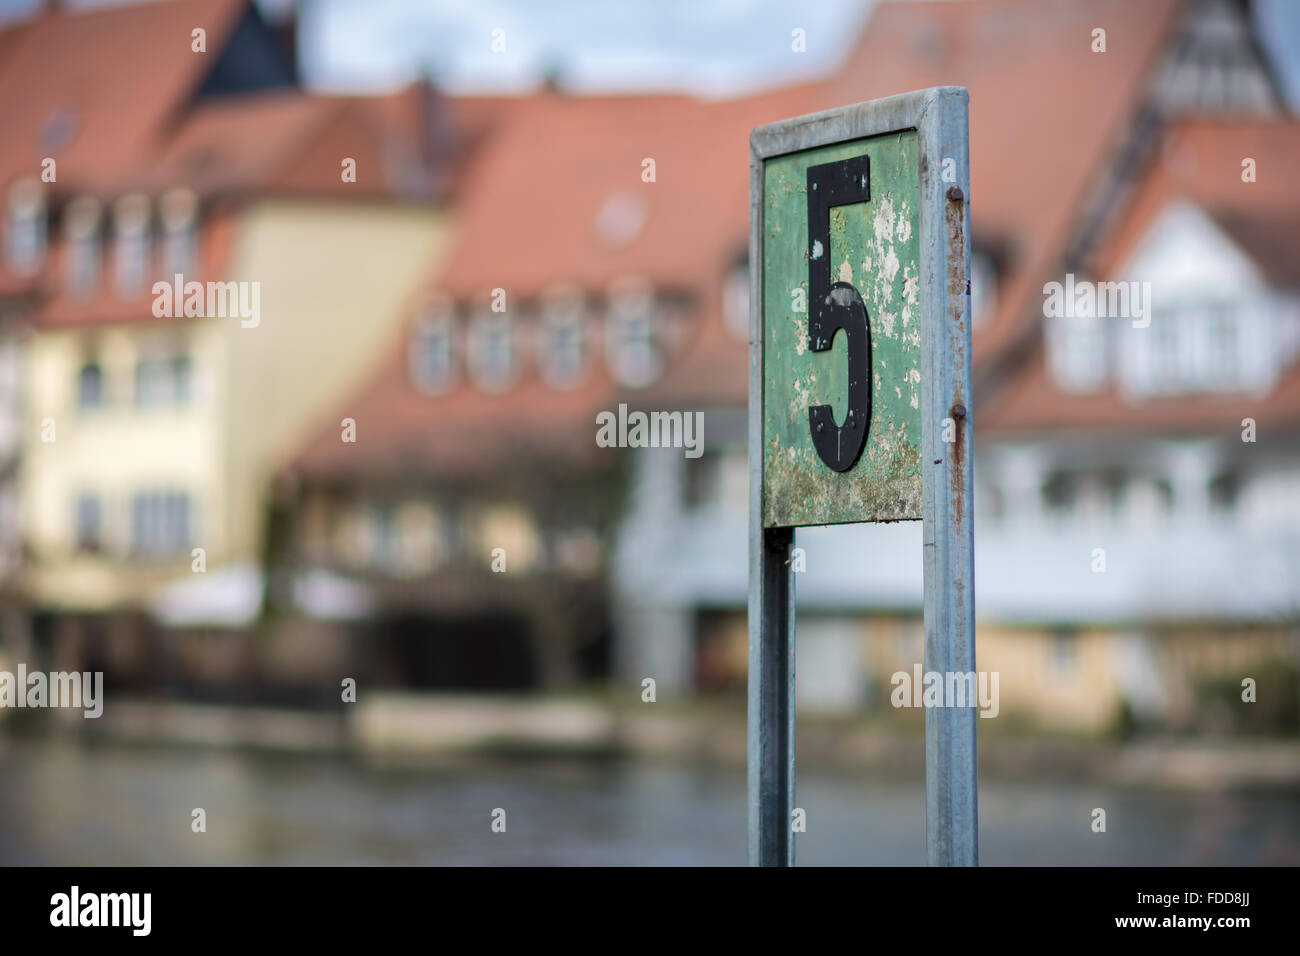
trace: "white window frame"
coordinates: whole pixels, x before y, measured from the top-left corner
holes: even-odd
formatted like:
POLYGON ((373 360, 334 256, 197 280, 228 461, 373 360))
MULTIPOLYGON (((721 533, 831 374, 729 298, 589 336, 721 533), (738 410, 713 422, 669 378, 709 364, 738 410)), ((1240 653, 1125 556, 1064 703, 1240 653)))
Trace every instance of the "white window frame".
POLYGON ((183 408, 193 403, 195 396, 196 369, 193 354, 183 337, 153 336, 142 340, 132 367, 132 403, 135 408, 143 410, 183 408), (148 392, 141 387, 141 371, 151 367, 158 369, 157 377, 150 383, 152 387, 166 386, 166 391, 148 392))
POLYGON ((656 302, 653 288, 648 281, 636 277, 617 281, 610 286, 606 324, 606 357, 612 376, 621 385, 637 388, 651 384, 662 374, 664 361, 655 325, 656 302))
POLYGON ((493 312, 488 305, 482 305, 474 314, 470 322, 467 339, 467 364, 470 376, 477 388, 488 393, 503 393, 515 384, 519 374, 519 351, 515 338, 515 331, 509 312, 493 312))
POLYGON ((151 254, 150 204, 148 197, 138 193, 121 196, 115 203, 113 211, 114 245, 114 270, 116 287, 120 295, 128 296, 138 294, 142 291, 149 277, 151 254))
POLYGON ((1089 316, 1053 316, 1047 318, 1049 333, 1048 339, 1049 361, 1053 379, 1063 391, 1075 394, 1095 393, 1104 390, 1110 380, 1109 321, 1106 317, 1095 315, 1089 316), (1085 346, 1087 350, 1082 352, 1079 346, 1085 346))
POLYGON ((5 251, 7 263, 14 272, 21 275, 32 275, 39 271, 44 261, 47 245, 47 222, 45 197, 37 180, 28 178, 20 180, 14 184, 9 193, 5 251))
POLYGON ((457 350, 458 342, 458 328, 454 303, 448 298, 441 296, 428 300, 419 310, 408 341, 408 373, 415 387, 427 395, 441 395, 454 387, 458 378, 457 350), (440 377, 431 373, 432 365, 428 360, 430 353, 430 342, 440 339, 442 343, 438 349, 445 354, 444 371, 440 377))
POLYGON ((197 196, 191 189, 178 188, 165 193, 159 202, 159 208, 162 231, 161 254, 161 278, 170 281, 178 274, 190 279, 197 268, 197 237, 198 203, 197 196))
POLYGON ((580 289, 572 285, 554 286, 541 296, 541 312, 537 342, 537 359, 540 376, 548 386, 562 390, 575 388, 586 379, 590 364, 587 337, 587 324, 586 305, 580 289), (571 354, 565 358, 560 357, 562 348, 571 354), (570 336, 566 341, 561 338, 566 335, 570 336))
POLYGON ((67 241, 66 279, 69 288, 75 295, 86 296, 93 292, 100 278, 101 256, 100 224, 103 208, 97 199, 87 196, 75 198, 68 206, 64 218, 64 228, 67 241))
POLYGON ((171 558, 188 553, 195 538, 194 517, 194 499, 188 492, 171 489, 143 489, 132 494, 129 500, 130 554, 137 559, 149 560, 171 558))

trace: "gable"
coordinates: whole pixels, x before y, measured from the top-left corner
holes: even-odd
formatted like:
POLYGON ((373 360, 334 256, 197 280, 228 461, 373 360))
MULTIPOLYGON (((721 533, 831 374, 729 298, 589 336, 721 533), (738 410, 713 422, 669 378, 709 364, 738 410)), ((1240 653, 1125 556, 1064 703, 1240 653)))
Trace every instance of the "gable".
POLYGON ((1186 199, 1175 198, 1166 203, 1116 273, 1115 279, 1151 281, 1155 296, 1175 298, 1222 297, 1226 291, 1235 296, 1250 291, 1263 291, 1268 285, 1257 265, 1200 206, 1186 199))
POLYGON ((243 93, 295 87, 298 80, 292 66, 282 54, 264 21, 255 6, 250 6, 244 13, 227 41, 221 46, 215 63, 195 94, 195 100, 243 93))

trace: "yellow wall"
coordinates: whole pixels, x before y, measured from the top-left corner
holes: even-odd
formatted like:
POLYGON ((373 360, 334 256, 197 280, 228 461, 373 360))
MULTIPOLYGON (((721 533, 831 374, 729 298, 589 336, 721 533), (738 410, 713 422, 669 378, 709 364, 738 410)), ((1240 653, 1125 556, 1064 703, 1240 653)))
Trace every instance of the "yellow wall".
POLYGON ((36 599, 60 607, 98 609, 132 598, 136 579, 189 571, 188 553, 163 567, 130 566, 130 580, 123 581, 112 569, 129 547, 131 494, 149 489, 185 491, 192 501, 191 528, 196 543, 218 560, 229 551, 226 530, 227 493, 222 482, 217 428, 224 399, 225 346, 214 319, 159 320, 150 317, 137 324, 40 331, 31 337, 28 350, 26 421, 28 440, 20 467, 21 523, 33 560, 27 578, 36 599), (180 407, 136 408, 133 397, 134 364, 139 354, 161 340, 181 346, 191 359, 191 401, 180 407), (81 492, 99 495, 105 558, 75 554, 75 501, 81 492), (77 375, 84 361, 94 355, 103 370, 103 406, 80 411, 76 404, 77 375), (53 419, 53 441, 45 442, 47 419, 53 419))
POLYGON ((1048 728, 1106 731, 1116 718, 1121 696, 1115 655, 1117 644, 1122 638, 1116 632, 1081 630, 1073 632, 1067 639, 1067 654, 1058 652, 1056 635, 1049 631, 1001 628, 982 622, 977 628, 977 663, 979 670, 999 672, 1001 711, 1014 721, 1018 717, 1048 728))
MULTIPOLYGON (((449 232, 445 214, 381 204, 324 205, 306 202, 268 201, 249 211, 242 222, 231 278, 261 280, 261 320, 258 328, 241 328, 237 321, 225 326, 232 358, 227 371, 231 396, 224 428, 230 451, 227 462, 232 494, 231 540, 238 553, 257 556, 271 476, 305 442, 328 424, 338 425, 339 411, 372 380, 382 362, 396 346, 414 292, 431 277, 447 247, 449 232)), ((367 422, 358 422, 359 449, 363 449, 367 422)))
POLYGON ((20 476, 22 533, 34 553, 26 577, 33 599, 48 606, 91 611, 140 603, 160 581, 190 574, 190 554, 149 564, 128 560, 131 494, 147 489, 187 491, 195 546, 206 548, 207 568, 259 559, 269 484, 276 469, 369 381, 396 341, 414 291, 431 275, 448 240, 445 215, 392 204, 265 201, 243 211, 237 223, 231 266, 219 281, 260 281, 260 321, 256 328, 242 328, 239 318, 142 319, 137 323, 36 331, 29 341, 26 410, 27 445, 20 476), (132 395, 135 357, 160 335, 181 337, 191 358, 191 401, 183 408, 136 408, 132 395), (104 556, 75 553, 75 501, 82 490, 100 495, 104 556), (104 408, 80 411, 75 407, 78 370, 92 352, 104 368, 106 399, 104 408), (41 423, 54 418, 55 442, 41 442, 41 423))

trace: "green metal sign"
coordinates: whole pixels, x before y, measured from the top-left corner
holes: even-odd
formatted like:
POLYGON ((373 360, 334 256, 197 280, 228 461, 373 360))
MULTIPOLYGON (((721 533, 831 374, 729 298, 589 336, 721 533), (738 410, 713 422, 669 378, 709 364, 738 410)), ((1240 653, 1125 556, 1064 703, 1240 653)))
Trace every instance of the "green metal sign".
MULTIPOLYGON (((938 86, 755 127, 750 136, 750 363, 748 444, 750 497, 748 764, 749 858, 754 865, 786 866, 794 864, 795 760, 795 540, 801 526, 921 519, 923 545, 914 556, 889 554, 889 561, 917 561, 923 572, 924 671, 963 675, 975 671, 970 297, 969 138, 967 90, 938 86)), ((974 865, 978 862, 976 712, 967 706, 927 709, 925 721, 927 858, 934 865, 974 865)))
MULTIPOLYGON (((922 516, 921 425, 921 304, 918 137, 915 129, 775 157, 766 161, 763 172, 762 325, 764 339, 762 381, 762 515, 765 528, 867 521, 921 520, 922 516), (817 338, 814 327, 821 298, 852 300, 855 291, 865 310, 866 344, 855 347, 850 329, 817 338), (864 442, 853 412, 852 388, 865 386, 869 410, 864 442), (842 454, 845 470, 836 470, 833 448, 823 456, 816 446, 819 430, 842 454), (829 406, 832 420, 809 413, 822 404, 829 406), (840 194, 823 199, 842 182, 840 194)), ((847 318, 850 306, 831 301, 831 308, 847 318)))

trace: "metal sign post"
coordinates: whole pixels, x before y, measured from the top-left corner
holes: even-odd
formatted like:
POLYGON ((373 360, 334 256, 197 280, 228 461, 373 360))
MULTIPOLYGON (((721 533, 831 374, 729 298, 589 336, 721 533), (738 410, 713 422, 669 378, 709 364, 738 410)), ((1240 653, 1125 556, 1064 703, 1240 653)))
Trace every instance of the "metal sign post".
MULTIPOLYGON (((751 131, 751 314, 749 415, 750 537, 748 750, 749 858, 751 865, 786 866, 794 863, 794 595, 792 557, 795 527, 867 521, 923 520, 925 671, 946 674, 975 672, 970 384, 968 92, 960 87, 937 87, 775 123, 751 131)), ((931 865, 977 864, 975 707, 929 707, 925 715, 927 854, 931 865)))

